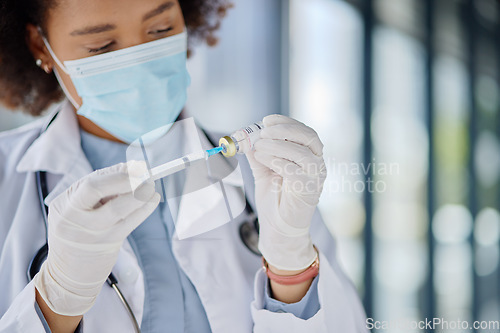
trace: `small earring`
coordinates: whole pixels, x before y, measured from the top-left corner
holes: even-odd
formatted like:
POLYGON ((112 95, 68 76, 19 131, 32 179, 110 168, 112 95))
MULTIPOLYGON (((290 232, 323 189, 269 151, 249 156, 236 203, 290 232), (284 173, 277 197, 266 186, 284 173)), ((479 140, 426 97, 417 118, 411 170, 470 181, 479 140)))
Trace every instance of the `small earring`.
POLYGON ((36 61, 36 65, 39 67, 41 67, 42 63, 43 63, 41 59, 37 59, 36 61))

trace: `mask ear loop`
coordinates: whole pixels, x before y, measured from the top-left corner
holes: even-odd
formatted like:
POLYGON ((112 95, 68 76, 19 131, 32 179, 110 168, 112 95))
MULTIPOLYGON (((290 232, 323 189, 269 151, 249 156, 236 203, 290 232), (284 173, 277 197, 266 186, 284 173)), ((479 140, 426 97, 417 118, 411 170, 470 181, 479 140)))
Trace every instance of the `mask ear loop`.
MULTIPOLYGON (((54 68, 53 70, 57 80, 67 98, 75 108, 77 110, 81 107, 72 96, 63 81, 58 72, 57 68, 54 68)), ((55 54, 52 49, 41 28, 42 27, 38 27, 39 32, 45 45, 51 56, 59 67, 68 75, 70 75, 66 68, 55 54)))

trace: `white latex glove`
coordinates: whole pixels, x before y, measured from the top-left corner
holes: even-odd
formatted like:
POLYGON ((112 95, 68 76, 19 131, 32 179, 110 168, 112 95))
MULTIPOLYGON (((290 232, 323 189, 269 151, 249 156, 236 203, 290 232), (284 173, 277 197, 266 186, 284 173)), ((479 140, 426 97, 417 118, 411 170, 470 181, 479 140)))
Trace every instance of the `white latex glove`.
POLYGON ((255 150, 247 154, 255 180, 255 196, 260 228, 259 249, 268 263, 279 269, 286 270, 300 270, 309 267, 316 258, 317 254, 313 247, 310 237, 309 230, 313 215, 319 200, 326 176, 326 167, 322 155, 323 145, 315 131, 298 121, 281 115, 272 115, 264 118, 263 122, 265 127, 261 132, 261 139, 255 143, 255 150))
POLYGON ((132 161, 96 171, 73 184, 68 190, 56 197, 49 207, 48 226, 48 237, 49 251, 47 259, 34 279, 36 288, 51 310, 61 315, 72 316, 82 315, 92 307, 104 283, 112 270, 123 242, 131 232, 145 220, 156 208, 160 200, 160 195, 154 191, 154 183, 146 182, 133 191, 133 187, 137 186, 147 169, 144 162, 132 161))

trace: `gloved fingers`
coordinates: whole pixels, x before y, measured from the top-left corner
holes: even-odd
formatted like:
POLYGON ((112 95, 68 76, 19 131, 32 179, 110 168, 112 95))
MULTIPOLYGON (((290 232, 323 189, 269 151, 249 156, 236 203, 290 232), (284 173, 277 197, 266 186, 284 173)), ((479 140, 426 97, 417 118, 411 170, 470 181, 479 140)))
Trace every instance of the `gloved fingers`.
POLYGON ((303 168, 295 163, 286 159, 277 157, 273 155, 264 152, 256 151, 255 154, 255 158, 270 169, 275 174, 283 178, 283 185, 282 189, 287 192, 294 192, 298 193, 300 192, 305 195, 316 194, 321 192, 324 181, 326 177, 326 167, 323 162, 319 167, 320 171, 319 174, 311 175, 305 172, 303 168))
POLYGON ((142 179, 145 174, 148 174, 148 169, 147 164, 145 161, 139 160, 131 160, 126 163, 128 176, 131 178, 137 178, 142 179))
POLYGON ((161 199, 161 195, 155 192, 152 199, 147 202, 143 205, 130 214, 124 219, 120 221, 120 225, 121 225, 130 233, 147 219, 154 211, 157 207, 161 199))
MULTIPOLYGON (((295 209, 302 209, 314 207, 318 204, 323 187, 323 183, 318 179, 299 180, 301 181, 285 179, 282 186, 282 192, 288 194, 282 196, 281 206, 280 207, 295 207, 295 209)), ((281 208, 280 209, 281 214, 284 218, 285 215, 281 208)))
POLYGON ((322 157, 323 153, 323 144, 319 138, 318 134, 311 128, 295 120, 293 121, 297 123, 285 123, 268 126, 264 123, 265 127, 260 134, 261 139, 269 139, 289 141, 308 147, 314 155, 322 157))
POLYGON ((302 145, 292 142, 280 140, 262 139, 255 143, 255 151, 261 152, 287 160, 294 163, 302 168, 305 173, 312 176, 316 176, 320 174, 321 170, 320 165, 324 163, 322 157, 315 156, 310 149, 302 145))
POLYGON ((280 124, 287 124, 304 125, 304 124, 295 119, 283 115, 277 114, 267 115, 263 120, 263 123, 265 127, 269 127, 280 124))
POLYGON ((154 185, 154 181, 150 177, 150 172, 145 161, 128 161, 128 172, 131 188, 137 198, 141 200, 147 201, 147 197, 149 190, 145 190, 147 193, 141 193, 144 189, 145 186, 154 185))
POLYGON ((125 219, 134 212, 149 203, 155 201, 155 194, 156 194, 154 186, 145 187, 148 191, 146 198, 146 191, 144 191, 144 197, 139 200, 136 197, 135 193, 131 193, 123 194, 111 200, 91 213, 95 215, 95 220, 99 220, 103 221, 103 224, 110 225, 114 224, 119 221, 125 219))
POLYGON ((254 158, 255 151, 251 151, 245 154, 249 162, 254 178, 257 179, 269 176, 272 171, 266 166, 261 163, 254 158))
POLYGON ((155 191, 155 182, 150 179, 147 180, 138 182, 136 182, 133 186, 133 194, 134 198, 140 201, 146 202, 150 200, 153 195, 155 191))
POLYGON ((106 230, 111 228, 120 221, 126 218, 135 211, 154 199, 154 188, 150 188, 149 200, 138 200, 132 192, 117 196, 109 200, 104 204, 92 211, 84 210, 69 203, 65 207, 51 206, 49 210, 49 218, 52 220, 64 221, 64 223, 52 224, 49 226, 54 233, 68 239, 82 239, 84 233, 96 239, 106 230))
POLYGON ((68 199, 73 206, 81 208, 83 210, 91 210, 103 204, 111 198, 121 194, 130 193, 133 189, 133 184, 136 183, 137 176, 143 171, 147 169, 144 162, 131 161, 127 163, 122 163, 106 168, 98 170, 85 177, 70 187, 67 193, 68 199))
POLYGON ((286 159, 280 158, 268 153, 259 151, 255 151, 254 155, 255 159, 274 173, 284 178, 293 176, 295 177, 305 175, 301 167, 295 163, 286 159))

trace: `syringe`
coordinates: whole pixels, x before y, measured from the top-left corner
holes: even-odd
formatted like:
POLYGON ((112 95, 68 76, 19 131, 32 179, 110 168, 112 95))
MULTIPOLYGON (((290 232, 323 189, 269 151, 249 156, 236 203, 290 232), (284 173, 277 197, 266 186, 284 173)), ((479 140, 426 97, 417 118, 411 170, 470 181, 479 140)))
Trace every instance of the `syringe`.
POLYGON ((185 169, 195 162, 201 160, 207 160, 211 156, 215 155, 223 151, 223 147, 218 147, 208 150, 204 150, 186 155, 182 157, 171 161, 156 167, 152 168, 148 174, 144 176, 145 180, 148 179, 155 181, 185 169))
POLYGON ((151 180, 155 181, 188 168, 192 163, 201 160, 206 160, 211 156, 221 153, 226 157, 230 157, 234 156, 238 153, 243 154, 253 149, 255 142, 260 139, 260 133, 264 126, 262 122, 258 122, 234 132, 229 136, 224 137, 220 139, 218 147, 189 154, 156 167, 152 168, 148 174, 144 175, 143 180, 151 180))

